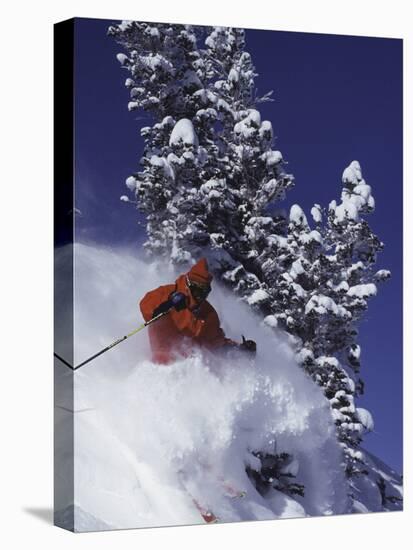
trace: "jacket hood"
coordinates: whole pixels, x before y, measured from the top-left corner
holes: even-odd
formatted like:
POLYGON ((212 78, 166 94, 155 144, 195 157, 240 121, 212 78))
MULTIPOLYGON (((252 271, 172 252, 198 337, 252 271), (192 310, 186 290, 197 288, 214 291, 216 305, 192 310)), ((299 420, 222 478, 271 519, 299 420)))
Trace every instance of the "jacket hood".
POLYGON ((213 278, 213 277, 209 270, 206 258, 201 258, 187 273, 188 278, 193 282, 203 284, 210 284, 213 278))

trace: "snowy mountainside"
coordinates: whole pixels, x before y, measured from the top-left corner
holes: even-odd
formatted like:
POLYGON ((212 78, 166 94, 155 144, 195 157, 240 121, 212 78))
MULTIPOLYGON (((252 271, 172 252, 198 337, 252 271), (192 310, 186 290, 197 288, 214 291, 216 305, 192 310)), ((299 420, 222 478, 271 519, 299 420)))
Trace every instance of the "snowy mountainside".
POLYGON ((353 511, 356 513, 364 512, 387 511, 398 511, 403 509, 403 481, 401 476, 384 463, 377 457, 373 455, 364 449, 361 449, 366 470, 369 474, 366 476, 358 476, 352 483, 352 488, 351 492, 354 498, 353 511))
MULTIPOLYGON (((204 523, 198 507, 212 511, 221 522, 339 514, 353 511, 350 490, 343 471, 342 456, 329 406, 321 391, 296 364, 286 336, 260 324, 249 308, 215 285, 210 300, 219 313, 223 328, 229 337, 240 340, 242 334, 257 341, 258 353, 255 360, 234 353, 223 356, 198 351, 168 367, 161 367, 150 362, 147 334, 143 331, 74 373, 74 413, 70 412, 72 404, 59 401, 64 394, 57 390, 73 374, 61 364, 56 366, 56 451, 58 460, 68 460, 64 439, 65 431, 74 414, 74 503, 56 512, 64 519, 74 509, 74 531, 204 523), (255 451, 270 452, 291 453, 294 458, 287 472, 305 487, 304 496, 290 496, 274 489, 263 496, 257 492, 246 472, 246 468, 258 468, 255 451)), ((76 244, 75 252, 75 365, 142 323, 137 303, 146 291, 175 279, 171 268, 145 264, 130 252, 76 244)), ((373 485, 356 487, 357 511, 382 510, 379 490, 373 485)), ((368 454, 370 469, 399 483, 398 476, 368 454)), ((67 252, 63 248, 59 253, 63 263, 67 252)))

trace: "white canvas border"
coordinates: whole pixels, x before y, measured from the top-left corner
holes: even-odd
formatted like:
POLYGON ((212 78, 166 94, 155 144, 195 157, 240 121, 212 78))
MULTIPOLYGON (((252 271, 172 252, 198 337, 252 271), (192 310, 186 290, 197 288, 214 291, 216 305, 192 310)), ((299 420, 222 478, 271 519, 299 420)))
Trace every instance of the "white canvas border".
MULTIPOLYGON (((3 150, 1 195, 3 208, 0 216, 2 240, 2 299, 3 327, 1 416, 3 442, 1 477, 3 526, 0 537, 5 548, 39 545, 43 548, 112 548, 115 544, 123 547, 210 548, 267 546, 346 549, 365 544, 378 549, 400 547, 410 525, 411 509, 409 505, 410 482, 409 465, 412 461, 410 430, 411 407, 407 390, 412 387, 409 368, 412 350, 406 335, 411 331, 410 315, 405 317, 406 348, 404 390, 405 398, 405 474, 407 495, 404 513, 383 514, 178 528, 71 535, 38 518, 46 517, 52 504, 52 248, 52 23, 74 16, 168 21, 201 24, 216 24, 256 28, 405 38, 405 99, 412 97, 411 67, 412 63, 412 32, 408 25, 408 3, 402 1, 382 2, 348 0, 340 4, 323 0, 278 2, 257 0, 249 4, 211 0, 207 2, 140 3, 135 1, 99 2, 73 0, 69 3, 57 3, 46 0, 32 4, 16 1, 3 8, 2 29, 2 118, 3 150)), ((411 107, 405 101, 405 182, 410 182, 411 170, 411 107)), ((405 184, 405 281, 410 270, 411 257, 407 244, 411 229, 409 188, 405 184)), ((405 314, 411 305, 411 292, 405 283, 405 314)))

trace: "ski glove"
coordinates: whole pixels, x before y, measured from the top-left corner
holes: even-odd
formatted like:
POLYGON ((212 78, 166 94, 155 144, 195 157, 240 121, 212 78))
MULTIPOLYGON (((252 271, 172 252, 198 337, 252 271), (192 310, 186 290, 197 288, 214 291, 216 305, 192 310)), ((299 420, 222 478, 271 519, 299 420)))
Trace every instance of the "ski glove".
POLYGON ((152 318, 157 316, 162 313, 165 313, 174 308, 176 311, 180 311, 186 308, 186 296, 182 293, 178 292, 174 292, 170 295, 168 300, 162 303, 153 311, 152 318))
POLYGON ((252 340, 247 340, 242 334, 242 342, 240 345, 241 349, 242 349, 249 352, 255 353, 256 351, 257 345, 256 347, 256 342, 252 340))
POLYGON ((177 311, 181 311, 187 307, 186 298, 186 297, 183 293, 179 292, 173 292, 170 296, 169 300, 172 305, 177 311))

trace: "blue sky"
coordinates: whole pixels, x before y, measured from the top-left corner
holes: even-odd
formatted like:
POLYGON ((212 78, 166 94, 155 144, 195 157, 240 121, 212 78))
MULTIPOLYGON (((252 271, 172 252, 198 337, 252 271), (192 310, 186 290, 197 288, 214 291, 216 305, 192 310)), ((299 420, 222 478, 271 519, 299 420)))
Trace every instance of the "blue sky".
MULTIPOLYGON (((273 89, 275 102, 259 105, 262 116, 272 122, 277 138, 275 147, 281 150, 291 172, 296 176, 296 186, 286 197, 285 208, 297 202, 308 212, 314 202, 324 205, 340 197, 342 170, 354 159, 360 162, 365 179, 372 187, 377 209, 369 218, 370 225, 385 245, 377 267, 392 270, 392 279, 382 286, 377 297, 372 300, 360 328, 360 341, 362 348, 362 374, 367 391, 357 404, 372 411, 375 421, 375 432, 366 437, 364 446, 397 470, 402 471, 402 111, 402 40, 286 32, 246 30, 246 49, 250 52, 259 75, 256 80, 259 95, 273 89)), ((128 93, 123 84, 128 74, 120 68, 115 56, 121 49, 106 33, 110 20, 76 19, 76 90, 76 205, 83 214, 77 218, 77 238, 112 245, 140 245, 144 237, 142 219, 132 207, 119 201, 119 196, 126 193, 125 178, 137 169, 143 146, 139 130, 147 121, 145 114, 127 111, 128 93)))

